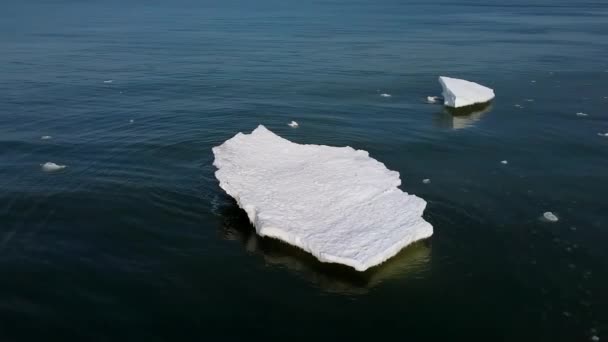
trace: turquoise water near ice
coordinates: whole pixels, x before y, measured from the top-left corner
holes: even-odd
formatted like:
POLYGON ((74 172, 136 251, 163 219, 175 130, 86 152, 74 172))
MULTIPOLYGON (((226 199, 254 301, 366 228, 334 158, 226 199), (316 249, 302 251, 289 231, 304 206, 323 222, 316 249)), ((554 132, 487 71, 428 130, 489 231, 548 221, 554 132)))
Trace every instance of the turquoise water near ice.
POLYGON ((608 138, 597 135, 608 132, 608 4, 604 1, 460 1, 328 0, 308 2, 284 1, 120 1, 11 0, 0 3, 0 341, 135 341, 282 339, 349 339, 551 341, 585 341, 593 338, 608 339, 608 203, 608 138), (242 211, 221 191, 213 174, 211 149, 240 131, 250 131, 260 124, 295 142, 362 148, 402 176, 402 189, 428 200, 425 218, 435 226, 434 237, 405 250, 388 263, 363 274, 317 262, 307 254, 275 241, 257 238, 242 211), (439 74, 468 79, 493 87, 498 97, 488 110, 456 118, 424 99, 440 93, 439 74), (68 167, 58 173, 42 173, 40 164, 51 161, 68 167), (540 219, 545 211, 553 211, 560 219, 553 224, 540 219), (298 130, 286 126, 292 119, 300 123, 298 130))

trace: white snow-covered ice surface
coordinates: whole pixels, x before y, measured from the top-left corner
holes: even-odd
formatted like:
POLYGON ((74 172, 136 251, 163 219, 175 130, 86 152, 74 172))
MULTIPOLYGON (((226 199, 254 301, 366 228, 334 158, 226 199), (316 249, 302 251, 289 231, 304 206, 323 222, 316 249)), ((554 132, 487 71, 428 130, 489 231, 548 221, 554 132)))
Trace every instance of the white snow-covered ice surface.
POLYGON ((440 76, 439 81, 443 89, 442 95, 444 99, 444 105, 450 107, 457 108, 486 103, 494 99, 495 95, 493 90, 480 84, 464 80, 442 76, 440 76))
POLYGON ((244 209, 259 235, 276 238, 307 251, 323 262, 340 263, 362 271, 379 264, 397 254, 401 249, 414 242, 429 237, 433 234, 433 227, 421 217, 427 204, 422 198, 402 192, 398 187, 401 183, 399 173, 387 169, 384 164, 370 157, 368 152, 347 147, 333 147, 321 145, 300 145, 280 137, 262 126, 258 126, 251 134, 239 133, 219 146, 213 148, 217 170, 215 174, 220 183, 220 187, 244 209))

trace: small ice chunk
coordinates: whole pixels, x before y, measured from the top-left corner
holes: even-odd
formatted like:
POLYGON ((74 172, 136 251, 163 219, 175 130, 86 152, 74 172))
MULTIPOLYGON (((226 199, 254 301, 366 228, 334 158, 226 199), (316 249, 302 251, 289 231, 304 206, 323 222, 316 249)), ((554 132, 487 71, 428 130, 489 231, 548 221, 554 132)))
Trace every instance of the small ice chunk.
POLYGON ((557 216, 551 212, 547 212, 543 213, 544 220, 545 219, 550 222, 557 222, 559 220, 557 216))
POLYGON ((440 98, 439 96, 427 96, 427 103, 432 104, 437 103, 440 98))
POLYGON ((379 264, 397 254, 400 250, 418 240, 430 237, 433 232, 432 226, 421 217, 427 204, 422 198, 400 191, 401 180, 398 172, 387 169, 385 165, 369 156, 368 152, 347 147, 333 147, 321 145, 297 144, 276 135, 263 126, 259 126, 250 134, 239 133, 219 146, 213 147, 215 174, 221 188, 234 199, 245 212, 259 235, 278 239, 307 251, 323 262, 340 263, 362 271, 379 264))
POLYGON ((294 128, 300 127, 299 126, 299 124, 295 121, 290 121, 292 122, 288 123, 288 126, 294 128))
POLYGON ((133 123, 134 123, 134 120, 132 119, 128 122, 133 123))
POLYGON ((518 108, 523 108, 523 106, 519 104, 515 104, 514 106, 518 108))
POLYGON ((381 93, 380 96, 383 97, 388 98, 392 96, 391 94, 385 93, 381 93))
POLYGON ((591 341, 595 342, 599 342, 600 340, 600 339, 597 335, 593 335, 591 338, 591 341))
POLYGON ((598 133, 598 136, 607 137, 608 137, 608 132, 604 133, 598 133))
POLYGON ((46 172, 52 172, 60 170, 66 168, 66 166, 64 165, 59 165, 55 163, 51 162, 47 162, 43 164, 42 165, 42 170, 46 172))
POLYGON ((425 184, 430 184, 431 182, 431 180, 429 179, 423 179, 422 183, 423 182, 425 184))
POLYGON ((526 102, 533 102, 536 100, 532 99, 525 99, 526 102))
POLYGON ((588 116, 588 114, 581 112, 577 112, 576 115, 580 117, 584 117, 588 116))
POLYGON ((456 108, 469 106, 472 105, 486 103, 494 99, 495 95, 492 89, 476 83, 464 80, 442 76, 440 76, 439 81, 443 89, 443 97, 445 106, 456 108))
POLYGON ((501 164, 506 165, 508 164, 508 161, 507 160, 503 160, 502 159, 501 164))
POLYGON ((536 80, 532 80, 531 83, 536 83, 536 80))
POLYGON ((52 136, 46 135, 43 136, 39 139, 43 140, 47 140, 52 139, 52 136))
POLYGON ((104 80, 103 83, 110 84, 108 83, 113 83, 113 80, 104 80))

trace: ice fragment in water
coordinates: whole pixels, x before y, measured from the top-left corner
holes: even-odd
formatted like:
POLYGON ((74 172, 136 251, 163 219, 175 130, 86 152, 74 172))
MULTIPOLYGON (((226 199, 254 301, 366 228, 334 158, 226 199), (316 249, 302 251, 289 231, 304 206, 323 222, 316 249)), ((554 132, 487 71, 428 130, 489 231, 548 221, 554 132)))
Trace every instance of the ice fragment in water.
POLYGON ((585 117, 589 115, 588 114, 581 112, 577 112, 576 115, 581 117, 585 117))
POLYGON ((391 97, 391 94, 385 93, 381 93, 380 96, 383 97, 387 98, 391 97))
POLYGON ((290 121, 292 122, 288 123, 288 127, 289 126, 293 128, 295 128, 299 127, 299 124, 295 121, 290 121))
POLYGON ((52 136, 46 135, 44 136, 43 136, 39 139, 43 140, 47 140, 52 139, 52 136))
POLYGON ((445 106, 457 108, 486 103, 494 99, 495 95, 493 90, 489 88, 479 84, 465 80, 442 76, 438 78, 443 90, 443 97, 445 106))
POLYGON ((435 96, 427 96, 427 103, 432 104, 437 103, 440 98, 441 97, 435 96))
POLYGON ((508 161, 507 160, 503 160, 502 159, 501 164, 506 165, 508 164, 508 161))
POLYGON ((42 165, 42 170, 46 172, 52 172, 60 170, 66 168, 66 166, 64 165, 59 165, 55 163, 51 162, 47 162, 43 164, 42 165))
POLYGON ((425 184, 430 184, 431 182, 431 180, 429 179, 424 179, 422 182, 425 184))
POLYGON ((102 82, 108 84, 110 83, 113 83, 113 80, 106 80, 102 82))
POLYGON ((547 221, 552 222, 556 222, 558 221, 558 217, 554 214, 551 212, 545 212, 543 215, 543 216, 547 221))
POLYGON ((215 175, 224 191, 235 199, 237 203, 247 214, 259 235, 276 238, 306 250, 322 262, 340 263, 362 271, 379 264, 395 255, 403 248, 418 240, 430 237, 433 232, 432 226, 421 217, 427 204, 423 199, 400 190, 401 181, 398 172, 388 170, 385 165, 370 157, 368 152, 347 147, 333 147, 321 145, 300 145, 279 137, 264 127, 260 126, 250 134, 238 134, 221 145, 213 148, 217 170, 215 175))

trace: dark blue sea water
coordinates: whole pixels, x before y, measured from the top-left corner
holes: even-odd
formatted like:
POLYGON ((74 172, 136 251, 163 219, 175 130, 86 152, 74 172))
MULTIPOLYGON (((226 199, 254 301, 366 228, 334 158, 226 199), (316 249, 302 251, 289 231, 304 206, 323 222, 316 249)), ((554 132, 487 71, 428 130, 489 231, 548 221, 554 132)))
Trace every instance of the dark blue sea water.
POLYGON ((605 0, 455 1, 339 0, 117 1, 7 0, 0 2, 0 341, 99 341, 312 340, 387 339, 409 341, 575 341, 608 340, 608 138, 597 135, 608 131, 608 4, 605 0), (295 142, 359 147, 401 174, 404 190, 428 200, 425 218, 435 226, 434 236, 405 250, 389 262, 362 274, 334 265, 320 264, 307 254, 276 241, 257 238, 245 215, 220 189, 214 175, 212 148, 240 131, 250 131, 260 124, 295 142), (487 111, 454 118, 439 105, 425 104, 426 95, 440 95, 439 74, 468 79, 493 87, 498 97, 487 111), (41 171, 41 164, 51 161, 68 167, 52 174, 41 171), (552 224, 540 218, 545 211, 553 211, 560 219, 552 224), (301 124, 297 130, 285 125, 293 119, 301 124))

